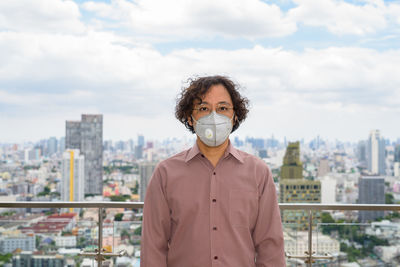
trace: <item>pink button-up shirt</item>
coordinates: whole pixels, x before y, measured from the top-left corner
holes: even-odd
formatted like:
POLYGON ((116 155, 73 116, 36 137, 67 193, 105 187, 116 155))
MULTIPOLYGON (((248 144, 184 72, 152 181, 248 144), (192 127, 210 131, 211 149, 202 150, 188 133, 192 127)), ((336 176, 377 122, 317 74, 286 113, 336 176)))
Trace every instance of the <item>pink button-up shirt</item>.
POLYGON ((262 160, 236 149, 230 144, 215 168, 202 154, 196 144, 190 149, 182 152, 158 164, 147 188, 144 207, 141 249, 141 267, 268 267, 285 267, 284 244, 282 226, 275 188, 270 170, 262 160))

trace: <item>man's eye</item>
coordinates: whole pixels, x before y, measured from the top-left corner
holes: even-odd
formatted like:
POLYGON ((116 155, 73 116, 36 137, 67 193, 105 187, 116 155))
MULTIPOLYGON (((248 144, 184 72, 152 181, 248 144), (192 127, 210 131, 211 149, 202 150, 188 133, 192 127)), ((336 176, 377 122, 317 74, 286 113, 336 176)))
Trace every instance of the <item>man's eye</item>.
POLYGON ((203 112, 208 111, 208 108, 206 107, 201 107, 200 106, 199 111, 203 112))

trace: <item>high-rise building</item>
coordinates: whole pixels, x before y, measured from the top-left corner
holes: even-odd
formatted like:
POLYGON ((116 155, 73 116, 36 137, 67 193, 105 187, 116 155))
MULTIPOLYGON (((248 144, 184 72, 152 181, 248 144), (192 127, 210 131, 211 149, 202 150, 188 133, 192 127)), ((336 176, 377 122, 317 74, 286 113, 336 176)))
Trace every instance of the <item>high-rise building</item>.
POLYGON ((366 141, 360 141, 357 145, 356 151, 356 155, 359 162, 359 165, 365 167, 367 166, 367 146, 366 141))
POLYGON ((394 171, 394 176, 399 177, 400 177, 400 162, 394 162, 394 167, 393 165, 394 171))
POLYGON ((310 141, 309 146, 312 150, 318 150, 321 146, 325 144, 323 140, 322 141, 319 135, 317 137, 310 141))
POLYGON ((394 153, 394 167, 393 165, 394 172, 394 176, 399 177, 400 175, 400 144, 398 144, 395 146, 394 153))
POLYGON ((301 161, 300 160, 300 144, 299 142, 295 142, 293 143, 289 142, 285 154, 283 161, 283 164, 281 168, 281 179, 302 179, 303 177, 303 166, 301 161))
MULTIPOLYGON (((358 204, 385 204, 385 190, 384 177, 380 176, 363 176, 359 178, 358 188, 359 186, 359 193, 358 204)), ((377 219, 384 216, 384 211, 375 210, 373 211, 359 211, 359 219, 364 222, 377 219)))
POLYGON ((143 147, 144 147, 145 143, 145 140, 143 135, 138 135, 137 141, 137 145, 143 147))
POLYGON ((53 154, 57 153, 58 147, 58 142, 56 137, 50 137, 47 141, 47 151, 46 155, 48 156, 52 156, 53 154))
POLYGON ((58 148, 58 152, 63 153, 65 149, 65 137, 61 137, 59 141, 58 148))
POLYGON ((65 149, 80 149, 82 140, 81 139, 81 121, 66 121, 66 128, 65 145, 65 149))
POLYGON ((329 173, 330 171, 329 160, 326 158, 324 158, 320 160, 319 165, 317 172, 317 177, 322 177, 329 173))
POLYGON ((134 142, 131 138, 130 140, 129 138, 128 143, 129 152, 134 152, 134 142))
POLYGON ((367 162, 368 170, 371 174, 380 175, 384 175, 386 174, 385 167, 385 141, 380 135, 380 131, 378 130, 371 130, 367 145, 367 162))
POLYGON ((321 185, 321 203, 326 204, 331 204, 336 203, 336 192, 337 180, 333 177, 327 176, 325 176, 320 179, 321 185))
POLYGON ((79 149, 84 156, 85 160, 85 194, 89 194, 102 195, 103 185, 103 180, 102 176, 103 172, 103 115, 93 115, 83 114, 81 120, 82 121, 66 121, 66 139, 65 143, 66 149, 79 149))
POLYGON ((394 155, 394 162, 400 162, 400 144, 398 144, 395 146, 394 155))
POLYGON ((135 150, 134 152, 136 159, 142 159, 143 157, 143 147, 141 146, 135 146, 135 150))
POLYGON ((62 176, 61 199, 63 201, 84 201, 84 190, 85 182, 84 184, 85 162, 84 157, 79 150, 75 149, 68 149, 63 153, 62 164, 62 176))
MULTIPOLYGON (((279 198, 281 203, 321 203, 321 186, 320 181, 309 180, 303 179, 303 166, 300 157, 300 142, 289 143, 286 150, 286 151, 281 169, 280 192, 279 198)), ((301 210, 291 211, 285 209, 282 213, 282 219, 284 224, 295 225, 299 231, 308 229, 308 216, 306 212, 301 210)), ((313 223, 315 224, 319 222, 321 214, 317 213, 313 217, 313 223)))
POLYGON ((157 164, 156 162, 142 162, 140 163, 139 164, 140 186, 139 187, 140 201, 144 201, 145 197, 146 189, 152 175, 157 164))

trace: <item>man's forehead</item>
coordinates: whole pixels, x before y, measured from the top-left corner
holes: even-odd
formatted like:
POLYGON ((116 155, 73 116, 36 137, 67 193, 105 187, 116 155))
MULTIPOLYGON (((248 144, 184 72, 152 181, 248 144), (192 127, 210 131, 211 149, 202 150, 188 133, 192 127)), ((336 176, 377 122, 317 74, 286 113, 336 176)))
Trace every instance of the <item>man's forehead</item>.
MULTIPOLYGON (((231 97, 228 92, 228 94, 218 94, 218 96, 214 96, 213 98, 215 99, 216 98, 218 103, 223 102, 230 103, 232 102, 231 97)), ((206 97, 210 95, 205 94, 204 95, 196 97, 196 100, 195 98, 194 103, 210 103, 210 97, 206 97), (207 99, 207 100, 204 99, 208 98, 207 99)))

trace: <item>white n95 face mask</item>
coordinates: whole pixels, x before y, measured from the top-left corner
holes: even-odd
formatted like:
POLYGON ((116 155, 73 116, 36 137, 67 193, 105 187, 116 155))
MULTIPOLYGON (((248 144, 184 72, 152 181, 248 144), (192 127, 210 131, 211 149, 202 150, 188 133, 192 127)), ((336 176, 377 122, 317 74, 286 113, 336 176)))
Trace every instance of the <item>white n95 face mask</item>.
POLYGON ((194 130, 199 137, 201 141, 205 143, 208 146, 213 147, 221 145, 228 137, 231 132, 233 127, 232 122, 233 117, 231 118, 224 115, 219 114, 214 111, 211 113, 203 117, 196 121, 192 115, 192 119, 197 123, 194 126, 194 130))

